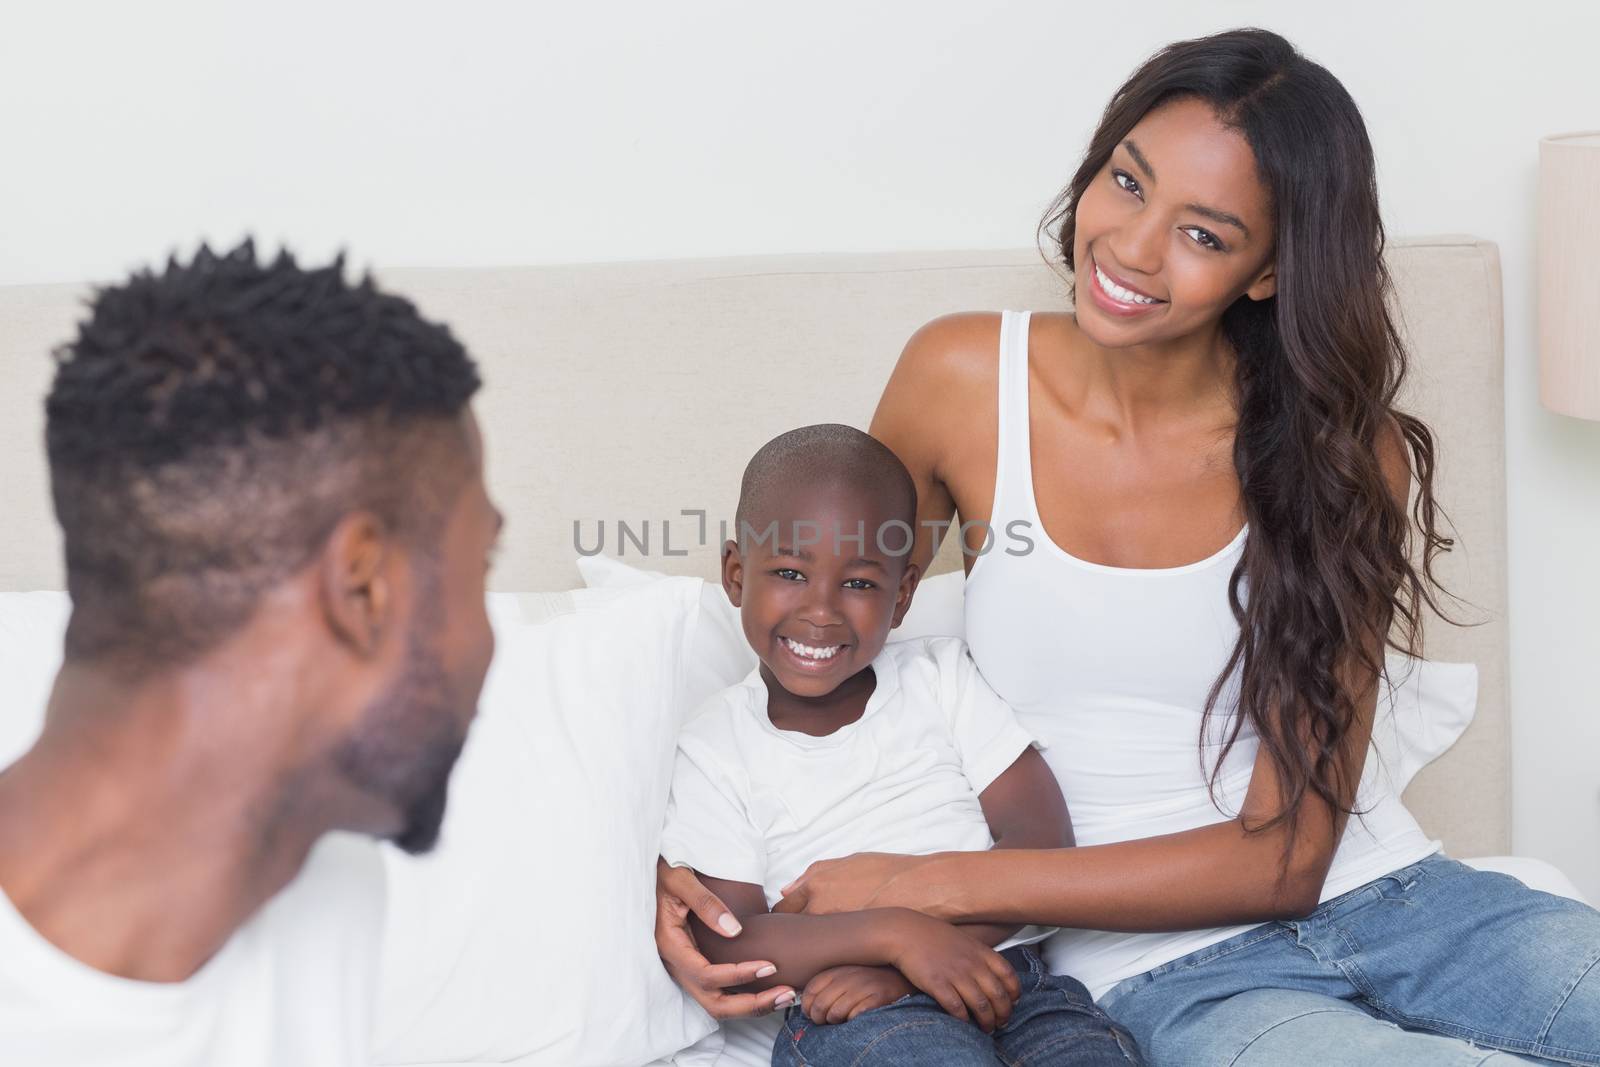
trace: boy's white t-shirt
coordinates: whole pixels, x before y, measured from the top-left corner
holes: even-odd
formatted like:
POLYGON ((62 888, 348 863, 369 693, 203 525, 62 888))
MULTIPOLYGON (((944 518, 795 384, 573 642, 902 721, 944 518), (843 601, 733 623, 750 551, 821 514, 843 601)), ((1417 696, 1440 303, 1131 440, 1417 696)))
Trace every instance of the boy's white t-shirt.
MULTIPOLYGON (((871 663, 876 685, 859 720, 823 737, 775 728, 767 716, 767 690, 758 666, 743 681, 713 696, 681 732, 661 851, 668 862, 714 877, 762 885, 770 908, 781 896, 780 890, 815 861, 871 851, 918 855, 944 851, 983 851, 994 845, 978 796, 1035 741, 984 680, 960 638, 932 637, 889 643, 871 663)), ((1029 927, 999 947, 1037 941, 1050 932, 1029 927)))
POLYGON ((251 919, 190 979, 177 983, 144 982, 105 974, 71 957, 39 935, 0 890, 0 1063, 48 1067, 341 1067, 368 1064, 384 911, 383 868, 375 841, 353 835, 329 834, 316 844, 298 876, 251 919))

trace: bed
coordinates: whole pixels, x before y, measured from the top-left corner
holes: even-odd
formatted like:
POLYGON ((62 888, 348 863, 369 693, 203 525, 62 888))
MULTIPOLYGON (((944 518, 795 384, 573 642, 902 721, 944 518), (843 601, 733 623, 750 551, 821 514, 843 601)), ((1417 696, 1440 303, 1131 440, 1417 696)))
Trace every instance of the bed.
MULTIPOLYGON (((593 541, 602 519, 610 532, 606 550, 632 552, 641 565, 678 575, 715 576, 719 522, 731 522, 740 472, 752 450, 784 428, 830 420, 865 427, 904 340, 921 324, 943 313, 978 309, 1066 307, 1066 285, 1033 249, 695 260, 550 267, 384 270, 380 282, 413 298, 429 316, 446 321, 480 361, 487 386, 476 405, 484 431, 490 489, 508 517, 510 534, 492 583, 501 592, 545 593, 577 587, 578 540, 593 541)), ((1475 664, 1479 672, 1477 714, 1454 746, 1415 777, 1404 798, 1425 829, 1457 857, 1501 856, 1511 848, 1501 284, 1496 246, 1468 235, 1396 240, 1387 253, 1413 364, 1403 403, 1432 426, 1439 438, 1438 489, 1458 542, 1440 571, 1472 627, 1426 622, 1426 657, 1475 664)), ((42 445, 42 397, 50 377, 49 348, 69 335, 87 288, 78 284, 0 288, 0 453, 8 514, 0 529, 0 592, 61 588, 59 541, 49 506, 42 445)), ((931 573, 960 569, 954 539, 947 539, 931 573)), ((1554 875, 1529 864, 1527 879, 1554 875)))

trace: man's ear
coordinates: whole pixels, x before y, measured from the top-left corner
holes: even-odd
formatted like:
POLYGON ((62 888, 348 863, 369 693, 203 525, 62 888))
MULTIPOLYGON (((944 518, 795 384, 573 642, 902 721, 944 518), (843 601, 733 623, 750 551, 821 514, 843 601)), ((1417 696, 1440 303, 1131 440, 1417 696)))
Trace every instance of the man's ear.
POLYGON ((722 552, 721 579, 724 590, 732 605, 737 608, 742 606, 743 565, 736 541, 730 539, 724 543, 722 552))
POLYGON ((385 523, 371 512, 359 511, 346 516, 336 526, 325 544, 320 566, 321 596, 325 617, 338 639, 362 657, 370 657, 376 653, 394 608, 394 591, 387 575, 385 566, 394 550, 392 539, 385 523))
POLYGON ((911 605, 915 590, 920 582, 920 568, 914 563, 908 561, 899 583, 896 601, 892 617, 891 629, 900 625, 911 605))
POLYGON ((1262 301, 1275 295, 1277 287, 1275 268, 1275 261, 1268 263, 1261 273, 1246 291, 1245 295, 1254 301, 1262 301))

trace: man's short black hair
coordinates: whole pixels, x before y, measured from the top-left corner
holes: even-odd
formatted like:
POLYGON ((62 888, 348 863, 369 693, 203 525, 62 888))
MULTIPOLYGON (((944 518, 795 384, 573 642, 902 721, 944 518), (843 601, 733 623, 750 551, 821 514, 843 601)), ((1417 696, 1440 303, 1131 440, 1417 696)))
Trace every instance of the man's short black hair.
MULTIPOLYGON (((805 425, 779 435, 760 448, 745 467, 736 514, 737 539, 743 549, 747 537, 761 539, 770 521, 768 512, 784 495, 804 486, 831 484, 859 487, 885 503, 889 521, 904 521, 908 532, 884 531, 882 541, 892 548, 898 548, 915 529, 917 508, 916 484, 901 460, 887 446, 859 429, 840 423, 805 425)), ((866 531, 869 544, 878 534, 874 531, 866 531)), ((832 537, 832 531, 823 531, 825 541, 832 537)), ((909 552, 904 552, 901 559, 909 560, 909 552)), ((853 528, 841 534, 854 534, 853 528)))
POLYGON ((445 326, 425 321, 409 301, 377 290, 370 277, 347 283, 342 255, 323 268, 301 268, 287 252, 260 263, 251 240, 222 255, 203 246, 187 265, 173 257, 159 274, 146 269, 95 293, 76 339, 56 349, 57 371, 47 402, 47 441, 55 509, 64 534, 67 580, 74 606, 66 647, 68 658, 109 658, 136 668, 199 654, 247 620, 263 592, 309 561, 340 519, 357 508, 371 509, 400 537, 438 530, 460 484, 429 475, 444 454, 465 455, 460 416, 481 383, 474 362, 445 326), (439 448, 451 436, 463 442, 460 449, 439 448))

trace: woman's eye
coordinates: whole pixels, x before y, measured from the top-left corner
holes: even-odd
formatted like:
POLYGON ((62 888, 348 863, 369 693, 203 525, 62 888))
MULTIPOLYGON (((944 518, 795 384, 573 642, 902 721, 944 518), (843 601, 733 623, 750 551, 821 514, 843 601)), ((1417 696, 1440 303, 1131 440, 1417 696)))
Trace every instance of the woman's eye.
POLYGON ((1224 250, 1223 246, 1219 240, 1210 232, 1198 227, 1185 227, 1184 231, 1198 244, 1205 248, 1218 251, 1224 250))
POLYGON ((1126 172, 1121 170, 1113 170, 1112 175, 1115 182, 1122 188, 1137 195, 1140 195, 1140 187, 1136 179, 1126 172))
POLYGON ((799 580, 803 578, 799 571, 791 568, 781 568, 772 572, 777 576, 786 580, 799 580))

